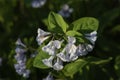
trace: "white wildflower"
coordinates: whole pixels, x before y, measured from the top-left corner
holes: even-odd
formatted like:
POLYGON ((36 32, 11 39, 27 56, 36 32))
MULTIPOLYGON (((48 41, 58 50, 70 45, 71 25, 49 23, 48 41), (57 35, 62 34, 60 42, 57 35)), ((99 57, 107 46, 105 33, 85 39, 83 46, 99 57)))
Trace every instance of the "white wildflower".
POLYGON ((98 32, 94 31, 89 34, 85 34, 86 38, 94 45, 97 38, 97 33, 98 32))
POLYGON ((57 57, 57 61, 56 62, 53 66, 53 69, 58 71, 63 69, 62 61, 57 57))
POLYGON ((51 33, 43 31, 42 29, 38 28, 37 34, 38 33, 36 40, 40 46, 47 38, 48 40, 49 36, 47 36, 51 33))
POLYGON ((89 53, 90 52, 93 50, 94 46, 90 44, 85 44, 86 49, 89 53))
POLYGON ((79 44, 77 48, 76 52, 78 56, 83 56, 87 54, 88 53, 86 49, 84 44, 79 44))
POLYGON ((42 61, 46 66, 51 67, 52 67, 52 61, 53 63, 54 56, 51 56, 51 57, 47 59, 43 59, 42 61))
POLYGON ((59 57, 59 58, 65 62, 68 62, 76 60, 78 57, 76 53, 76 50, 77 48, 74 43, 76 42, 76 39, 73 37, 68 37, 68 43, 63 50, 63 51, 56 55, 59 57))
POLYGON ((50 55, 55 55, 56 50, 62 47, 61 46, 62 41, 54 40, 55 41, 50 41, 47 45, 42 48, 42 50, 46 52, 50 55))

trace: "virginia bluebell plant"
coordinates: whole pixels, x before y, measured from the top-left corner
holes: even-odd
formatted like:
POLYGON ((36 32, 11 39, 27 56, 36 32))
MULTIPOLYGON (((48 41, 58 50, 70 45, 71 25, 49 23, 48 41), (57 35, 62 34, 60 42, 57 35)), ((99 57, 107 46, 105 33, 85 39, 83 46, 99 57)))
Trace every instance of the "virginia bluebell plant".
MULTIPOLYGON (((45 31, 38 27, 36 40, 37 42, 39 47, 36 50, 37 54, 36 52, 35 55, 31 55, 32 58, 35 57, 33 62, 33 66, 42 69, 51 68, 51 72, 49 72, 48 76, 42 80, 53 80, 53 75, 50 73, 53 73, 52 70, 58 72, 64 70, 68 64, 73 63, 80 60, 81 56, 85 56, 86 55, 93 50, 97 38, 97 34, 98 22, 95 18, 88 17, 79 19, 75 21, 70 25, 67 24, 63 19, 61 15, 53 12, 51 12, 48 17, 48 31, 45 31), (73 28, 70 27, 72 26, 73 28)), ((27 46, 22 43, 20 39, 19 38, 16 42, 16 47, 15 51, 16 53, 15 58, 17 62, 14 66, 15 66, 16 72, 24 77, 28 78, 30 73, 30 70, 26 68, 26 60, 27 62, 26 56, 25 54, 27 50, 27 46)), ((64 7, 63 11, 67 12, 67 15, 66 13, 62 16, 67 17, 71 15, 68 13, 72 12, 72 8, 70 12, 69 7, 68 5, 64 5, 64 7)), ((62 13, 62 10, 59 12, 62 13)), ((85 60, 84 62, 86 62, 85 60)))
POLYGON ((14 66, 16 70, 16 72, 20 75, 21 75, 26 78, 28 78, 30 73, 30 70, 26 69, 26 61, 27 59, 25 53, 27 50, 26 49, 26 45, 23 44, 19 38, 16 42, 16 50, 15 48, 16 55, 14 56, 17 62, 18 63, 14 64, 14 66))
MULTIPOLYGON (((98 32, 94 31, 89 34, 85 34, 85 36, 91 43, 92 44, 84 43, 76 45, 75 46, 76 40, 76 38, 71 36, 67 36, 68 40, 67 38, 67 43, 61 52, 58 52, 58 51, 61 47, 61 46, 64 41, 65 40, 50 40, 50 41, 46 46, 42 47, 42 50, 47 53, 49 54, 47 55, 51 56, 47 59, 43 59, 42 61, 45 65, 54 69, 55 70, 62 70, 63 68, 63 62, 67 62, 76 61, 74 60, 78 59, 79 56, 83 56, 87 54, 89 52, 93 50, 94 45, 97 38, 97 33, 98 32)), ((43 31, 42 29, 38 28, 38 35, 36 39, 39 45, 40 45, 51 36, 49 35, 53 33, 43 31)))

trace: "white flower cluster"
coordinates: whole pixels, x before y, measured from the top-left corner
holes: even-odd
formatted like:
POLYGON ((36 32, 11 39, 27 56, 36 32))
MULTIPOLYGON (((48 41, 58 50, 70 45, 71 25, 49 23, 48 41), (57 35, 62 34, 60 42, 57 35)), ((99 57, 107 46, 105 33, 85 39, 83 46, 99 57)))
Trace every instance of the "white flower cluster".
MULTIPOLYGON (((87 54, 89 52, 93 50, 94 45, 97 38, 96 34, 98 33, 95 31, 93 31, 93 32, 89 34, 85 34, 86 38, 93 44, 84 43, 86 44, 80 44, 76 46, 75 44, 76 42, 76 38, 74 37, 68 36, 67 44, 65 46, 62 50, 63 51, 59 52, 61 47, 61 44, 65 41, 54 40, 50 41, 46 46, 42 47, 42 50, 50 55, 51 56, 47 59, 43 59, 42 61, 45 65, 54 69, 55 70, 59 70, 63 69, 63 62, 70 62, 75 60, 78 59, 79 56, 83 56, 87 54)), ((48 32, 46 32, 44 31, 39 28, 38 31, 38 35, 36 39, 39 45, 41 45, 45 40, 49 38, 49 34, 52 34, 48 32)))
POLYGON ((66 18, 68 18, 73 11, 73 8, 69 8, 69 5, 65 4, 62 6, 62 8, 58 13, 62 16, 66 18))
POLYGON ((0 67, 2 64, 2 58, 0 56, 0 67))
POLYGON ((18 63, 14 64, 14 66, 16 70, 16 72, 20 75, 21 75, 26 78, 28 78, 30 73, 30 70, 26 69, 26 63, 25 65, 26 61, 26 57, 24 53, 26 52, 26 48, 25 50, 26 46, 26 45, 23 44, 19 38, 16 42, 17 48, 16 46, 16 50, 15 48, 16 55, 14 56, 17 62, 18 63))
POLYGON ((39 8, 43 6, 46 2, 46 0, 33 0, 31 4, 32 7, 35 8, 39 8))

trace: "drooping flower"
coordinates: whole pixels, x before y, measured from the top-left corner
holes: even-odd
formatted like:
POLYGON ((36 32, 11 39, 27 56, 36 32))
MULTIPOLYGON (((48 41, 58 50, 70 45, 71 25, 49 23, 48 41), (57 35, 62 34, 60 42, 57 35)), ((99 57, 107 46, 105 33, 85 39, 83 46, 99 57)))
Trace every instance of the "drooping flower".
POLYGON ((76 42, 76 41, 75 37, 72 37, 68 36, 68 43, 62 51, 63 52, 61 52, 58 54, 57 55, 62 61, 67 62, 73 61, 77 59, 78 57, 76 53, 76 50, 77 48, 74 43, 76 42))
POLYGON ((55 40, 54 41, 50 41, 47 45, 42 48, 42 50, 49 54, 50 55, 55 55, 56 51, 56 50, 61 48, 61 43, 64 41, 55 40))
POLYGON ((61 60, 57 57, 57 60, 53 66, 53 69, 58 71, 63 69, 63 65, 61 60))
POLYGON ((43 59, 42 61, 45 65, 49 67, 53 67, 52 61, 53 63, 54 56, 49 56, 51 57, 47 59, 43 59))
POLYGON ((88 53, 86 49, 84 44, 79 44, 77 48, 76 52, 78 56, 83 56, 87 54, 88 53))
POLYGON ((43 6, 46 2, 46 0, 33 0, 31 4, 32 7, 35 8, 39 8, 43 6))
POLYGON ((43 31, 42 29, 38 28, 37 34, 38 33, 36 40, 40 46, 47 38, 48 40, 49 36, 47 36, 51 33, 43 31))
POLYGON ((73 8, 69 8, 69 5, 65 4, 61 7, 63 8, 58 12, 61 16, 68 18, 73 11, 73 8))
POLYGON ((94 31, 89 34, 85 34, 86 38, 94 45, 97 38, 97 33, 98 32, 94 31))
POLYGON ((16 42, 16 45, 24 47, 26 47, 26 45, 22 43, 21 39, 19 37, 16 42))
POLYGON ((93 50, 94 46, 95 45, 87 44, 88 43, 84 44, 87 51, 90 52, 93 50))
POLYGON ((54 80, 53 77, 50 72, 49 72, 48 76, 42 80, 54 80))

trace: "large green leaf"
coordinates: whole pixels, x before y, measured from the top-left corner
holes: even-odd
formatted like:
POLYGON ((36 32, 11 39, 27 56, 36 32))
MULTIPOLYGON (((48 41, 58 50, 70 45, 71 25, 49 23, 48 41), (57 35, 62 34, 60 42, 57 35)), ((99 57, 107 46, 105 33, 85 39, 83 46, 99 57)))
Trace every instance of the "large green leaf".
POLYGON ((85 66, 87 70, 88 68, 87 72, 89 69, 90 64, 91 65, 95 66, 96 65, 100 65, 108 63, 112 58, 104 59, 102 59, 94 57, 86 57, 88 58, 80 59, 79 59, 76 61, 68 64, 64 67, 63 72, 66 76, 73 77, 75 73, 76 74, 78 72, 83 73, 80 71, 84 71, 82 70, 85 66))
POLYGON ((73 75, 85 66, 88 62, 86 62, 86 61, 82 59, 78 59, 77 61, 70 63, 65 66, 63 71, 66 76, 69 76, 73 77, 73 75))
POLYGON ((51 11, 48 17, 48 26, 49 24, 48 28, 49 30, 56 33, 60 32, 64 32, 65 34, 67 27, 68 29, 68 24, 63 20, 62 16, 56 13, 52 12, 51 11))
POLYGON ((73 28, 73 30, 77 30, 81 32, 88 32, 93 31, 98 29, 99 22, 98 21, 98 20, 92 17, 83 17, 85 18, 81 18, 73 22, 71 25, 73 28))
POLYGON ((47 67, 47 66, 43 64, 42 60, 49 57, 49 55, 41 50, 41 46, 39 50, 38 49, 38 54, 35 58, 34 62, 33 63, 34 68, 35 67, 45 69, 50 67, 47 67))

